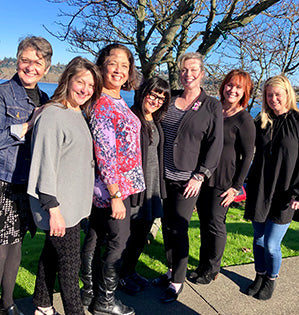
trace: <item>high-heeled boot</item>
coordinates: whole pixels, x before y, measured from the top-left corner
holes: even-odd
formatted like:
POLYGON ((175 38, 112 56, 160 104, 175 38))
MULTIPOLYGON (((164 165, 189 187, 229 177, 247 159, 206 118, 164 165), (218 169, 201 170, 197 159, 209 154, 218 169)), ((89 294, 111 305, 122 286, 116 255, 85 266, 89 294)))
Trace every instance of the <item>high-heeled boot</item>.
POLYGON ((121 303, 122 302, 115 297, 115 291, 118 285, 120 265, 119 263, 113 264, 109 264, 104 262, 102 265, 102 275, 98 281, 98 289, 95 296, 91 311, 93 315, 107 314, 118 315, 131 315, 135 314, 134 309, 121 303))
POLYGON ((81 299, 84 307, 88 307, 91 303, 94 296, 93 291, 92 270, 92 264, 94 255, 89 253, 82 253, 81 256, 81 279, 83 283, 83 286, 81 290, 81 299))

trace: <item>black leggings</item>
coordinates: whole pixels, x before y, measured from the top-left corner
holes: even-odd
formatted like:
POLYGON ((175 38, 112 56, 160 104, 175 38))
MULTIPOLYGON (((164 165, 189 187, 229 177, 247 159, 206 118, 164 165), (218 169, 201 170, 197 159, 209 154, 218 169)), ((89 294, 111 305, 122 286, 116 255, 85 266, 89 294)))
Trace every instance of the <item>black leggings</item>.
POLYGON ((56 276, 57 271, 58 273, 58 277, 64 309, 66 315, 83 315, 84 311, 80 295, 79 280, 80 258, 80 223, 75 226, 66 229, 66 234, 62 237, 49 236, 49 231, 46 232, 46 237, 44 247, 40 257, 36 281, 33 301, 36 306, 45 307, 53 306, 53 293, 56 276))
POLYGON ((3 305, 5 309, 9 308, 13 303, 13 293, 17 275, 19 266, 21 261, 21 247, 22 243, 20 242, 14 244, 0 245, 0 282, 2 290, 2 297, 3 305))

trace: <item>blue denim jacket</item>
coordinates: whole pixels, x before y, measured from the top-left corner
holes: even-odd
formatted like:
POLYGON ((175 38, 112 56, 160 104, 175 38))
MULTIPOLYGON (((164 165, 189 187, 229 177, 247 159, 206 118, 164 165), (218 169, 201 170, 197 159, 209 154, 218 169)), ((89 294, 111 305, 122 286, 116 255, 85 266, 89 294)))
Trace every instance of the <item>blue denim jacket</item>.
MULTIPOLYGON (((30 164, 30 144, 31 132, 28 132, 25 137, 21 139, 17 136, 11 133, 11 126, 22 124, 28 121, 32 114, 35 108, 34 104, 28 96, 17 74, 16 73, 12 79, 1 84, 0 85, 0 180, 17 184, 26 184, 28 180, 28 176, 30 164)), ((42 105, 48 101, 47 94, 39 90, 42 105)))

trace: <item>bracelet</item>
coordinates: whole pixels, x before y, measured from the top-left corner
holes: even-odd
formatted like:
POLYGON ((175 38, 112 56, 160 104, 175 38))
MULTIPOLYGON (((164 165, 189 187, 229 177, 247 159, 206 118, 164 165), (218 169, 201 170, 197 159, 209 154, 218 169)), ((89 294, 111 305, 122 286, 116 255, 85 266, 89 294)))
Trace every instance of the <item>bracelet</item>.
POLYGON ((204 176, 200 174, 193 174, 193 178, 200 182, 203 182, 204 180, 204 176))

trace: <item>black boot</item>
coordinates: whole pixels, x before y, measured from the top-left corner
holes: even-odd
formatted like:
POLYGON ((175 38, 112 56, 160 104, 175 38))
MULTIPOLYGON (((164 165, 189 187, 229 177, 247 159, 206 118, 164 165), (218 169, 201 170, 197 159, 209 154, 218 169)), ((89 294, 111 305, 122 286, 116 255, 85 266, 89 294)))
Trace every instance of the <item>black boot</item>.
POLYGON ((132 315, 136 313, 133 308, 127 306, 122 304, 119 300, 115 298, 115 294, 114 294, 118 284, 119 274, 119 264, 111 264, 103 263, 102 270, 102 276, 99 280, 98 287, 98 291, 94 300, 94 303, 91 312, 94 315, 106 314, 119 315, 132 315))
POLYGON ((202 271, 201 271, 202 269, 199 265, 195 270, 191 271, 189 275, 188 274, 188 278, 191 282, 196 281, 194 280, 200 276, 201 273, 202 275, 202 271))
POLYGON ((247 289, 246 294, 250 296, 254 296, 260 289, 262 284, 263 278, 264 280, 265 275, 260 274, 256 273, 256 276, 254 281, 250 285, 247 289))
POLYGON ((212 280, 216 280, 219 274, 218 272, 213 273, 209 272, 207 272, 203 274, 198 276, 198 277, 193 280, 194 283, 199 284, 209 284, 212 280))
POLYGON ((215 272, 213 273, 208 271, 204 271, 204 267, 200 266, 195 270, 193 271, 189 274, 188 279, 192 282, 196 284, 209 284, 212 280, 216 280, 218 276, 219 272, 215 272))
POLYGON ((81 299, 84 307, 88 307, 91 303, 94 296, 93 291, 92 270, 93 252, 91 255, 88 251, 88 253, 82 253, 81 258, 81 279, 83 283, 83 286, 81 290, 81 299))
POLYGON ((258 292, 254 297, 261 300, 267 300, 271 298, 274 291, 275 285, 275 280, 272 280, 265 276, 262 283, 260 290, 258 292))

